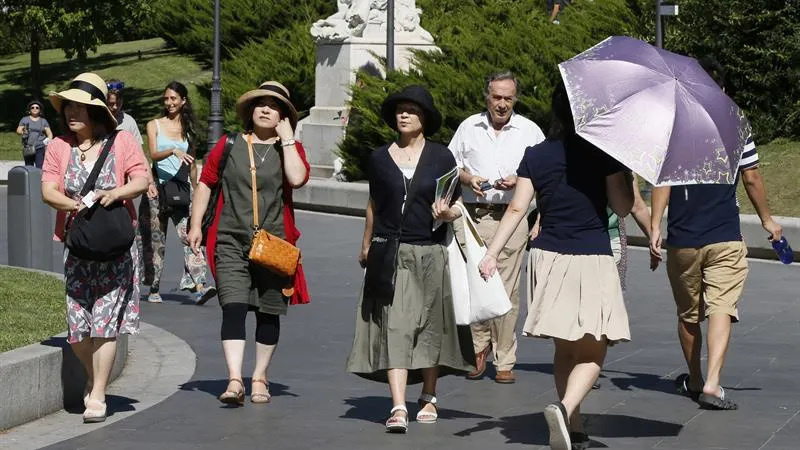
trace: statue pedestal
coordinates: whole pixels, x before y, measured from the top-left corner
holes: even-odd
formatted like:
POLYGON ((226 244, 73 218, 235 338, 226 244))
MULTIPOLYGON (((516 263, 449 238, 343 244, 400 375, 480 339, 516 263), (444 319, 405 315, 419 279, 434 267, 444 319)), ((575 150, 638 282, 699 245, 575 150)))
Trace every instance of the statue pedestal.
MULTIPOLYGON (((386 57, 386 43, 376 39, 352 37, 341 43, 318 43, 316 47, 315 91, 315 105, 311 110, 309 116, 301 121, 298 134, 304 145, 309 163, 318 167, 314 174, 325 176, 326 169, 332 173, 337 147, 344 135, 349 108, 350 95, 357 70, 369 63, 383 70, 376 57, 386 57)), ((398 35, 394 48, 396 69, 407 70, 411 63, 411 50, 438 51, 437 47, 431 43, 398 35)))

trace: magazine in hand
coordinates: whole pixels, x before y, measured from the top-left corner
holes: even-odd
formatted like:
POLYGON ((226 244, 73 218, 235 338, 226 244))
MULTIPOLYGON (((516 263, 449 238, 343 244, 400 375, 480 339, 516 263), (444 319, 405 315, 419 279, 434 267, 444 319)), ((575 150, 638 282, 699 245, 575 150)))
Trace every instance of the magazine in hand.
MULTIPOLYGON (((448 203, 452 200, 452 196, 459 181, 459 171, 458 167, 454 167, 452 170, 436 179, 435 203, 443 199, 448 203)), ((433 230, 436 230, 444 222, 440 220, 435 220, 433 226, 433 230)))

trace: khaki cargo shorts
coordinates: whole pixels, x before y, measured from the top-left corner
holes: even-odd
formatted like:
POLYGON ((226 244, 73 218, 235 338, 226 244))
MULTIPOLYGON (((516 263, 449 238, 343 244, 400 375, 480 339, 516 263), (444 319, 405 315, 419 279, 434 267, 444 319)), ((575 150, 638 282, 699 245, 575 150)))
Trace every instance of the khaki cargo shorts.
POLYGON ((682 322, 697 323, 702 321, 711 314, 728 314, 733 322, 739 322, 737 305, 748 273, 747 250, 743 240, 711 244, 698 248, 672 248, 667 250, 667 271, 677 308, 677 313, 682 322))

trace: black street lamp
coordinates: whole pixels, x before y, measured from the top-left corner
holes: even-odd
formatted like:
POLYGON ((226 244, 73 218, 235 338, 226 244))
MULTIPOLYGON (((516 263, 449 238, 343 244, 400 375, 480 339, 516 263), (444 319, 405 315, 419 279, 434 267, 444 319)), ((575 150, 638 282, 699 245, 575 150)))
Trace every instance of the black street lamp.
POLYGON ((213 59, 213 67, 210 108, 210 114, 208 120, 208 150, 210 151, 219 140, 222 134, 223 122, 221 107, 220 57, 220 0, 215 0, 214 11, 214 27, 213 44, 214 48, 213 59))
POLYGON ((387 7, 387 45, 386 52, 387 71, 391 71, 395 69, 394 52, 394 22, 395 4, 394 0, 388 0, 387 7))

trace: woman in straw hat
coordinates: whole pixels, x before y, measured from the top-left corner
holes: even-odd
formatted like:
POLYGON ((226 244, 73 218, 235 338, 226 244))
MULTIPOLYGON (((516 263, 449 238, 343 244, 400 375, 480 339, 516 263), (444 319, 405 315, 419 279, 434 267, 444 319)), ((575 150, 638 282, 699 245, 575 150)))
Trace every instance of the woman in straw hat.
MULTIPOLYGON (((386 426, 388 432, 404 433, 408 426, 405 392, 407 384, 423 382, 416 419, 420 423, 435 423, 438 417, 436 403, 437 377, 451 373, 467 373, 475 368, 469 327, 457 327, 452 302, 445 242, 446 226, 434 227, 434 219, 449 222, 461 217, 460 210, 442 202, 434 204, 436 179, 457 167, 454 157, 445 146, 426 140, 441 127, 442 119, 429 92, 421 86, 410 86, 386 98, 382 106, 382 117, 387 124, 399 133, 398 140, 373 150, 370 158, 369 179, 370 199, 359 261, 368 270, 358 309, 353 347, 347 363, 347 370, 368 379, 388 382, 393 404, 386 426), (395 273, 394 292, 382 292, 378 286, 373 290, 370 273, 395 273), (381 264, 386 243, 399 237, 396 258, 392 247, 387 266, 381 264)), ((460 198, 460 186, 452 196, 460 198)))
POLYGON ((203 237, 202 222, 207 209, 213 208, 214 220, 206 235, 207 259, 217 283, 219 300, 222 308, 221 338, 230 380, 226 389, 219 398, 225 404, 243 405, 245 388, 241 377, 246 335, 245 324, 247 311, 254 311, 256 316, 256 358, 251 387, 251 402, 268 403, 270 398, 267 370, 279 339, 280 315, 286 315, 288 304, 308 303, 309 298, 301 265, 293 280, 281 277, 249 261, 247 255, 252 240, 254 215, 251 170, 255 170, 259 218, 256 218, 263 229, 294 244, 301 235, 295 226, 291 191, 303 186, 308 180, 310 168, 301 143, 292 139, 298 118, 287 88, 279 83, 269 80, 256 89, 245 93, 237 100, 237 111, 245 133, 229 137, 224 135, 208 156, 194 194, 191 227, 187 241, 198 255, 203 237))
MULTIPOLYGON (((174 179, 189 186, 195 167, 194 163, 195 147, 195 119, 187 88, 180 82, 172 81, 165 87, 162 98, 164 115, 147 123, 148 146, 153 164, 153 179, 147 195, 142 198, 139 213, 139 223, 144 253, 144 284, 149 285, 148 303, 161 303, 160 283, 164 268, 168 224, 171 220, 182 243, 186 241, 191 206, 170 206, 164 196, 166 189, 157 189, 174 179)), ((193 292, 196 304, 203 305, 216 294, 216 288, 206 286, 206 262, 202 255, 196 255, 187 244, 183 246, 183 272, 179 286, 181 290, 193 292)))
POLYGON ((554 339, 554 376, 558 400, 545 408, 544 415, 550 431, 550 445, 553 450, 583 449, 590 445, 580 418, 580 405, 598 377, 609 345, 630 339, 629 325, 618 273, 613 257, 608 230, 607 205, 622 219, 630 212, 634 199, 630 171, 576 134, 566 90, 562 82, 554 91, 552 99, 555 126, 550 139, 527 150, 518 170, 519 179, 514 196, 486 253, 478 267, 486 279, 496 272, 497 256, 525 214, 535 194, 541 216, 539 234, 532 240, 528 266, 528 316, 523 329, 524 335, 554 339))
MULTIPOLYGON (((96 180, 93 201, 89 195, 82 199, 79 195, 109 135, 117 126, 116 120, 106 105, 106 83, 94 73, 84 73, 74 79, 67 90, 50 94, 50 101, 61 116, 61 123, 67 128, 66 132, 49 143, 45 157, 42 179, 43 201, 58 211, 54 239, 64 242, 66 218, 94 201, 105 207, 122 200, 130 215, 131 220, 135 225, 135 210, 132 200, 147 190, 148 179, 147 166, 141 147, 132 135, 124 130, 119 132, 96 180)), ((84 399, 86 409, 83 415, 84 422, 98 422, 106 419, 105 393, 116 352, 116 337, 121 334, 137 334, 139 326, 139 294, 138 251, 134 243, 130 251, 111 261, 95 261, 82 259, 65 250, 65 271, 68 335, 68 341, 85 368, 88 376, 84 399)))

